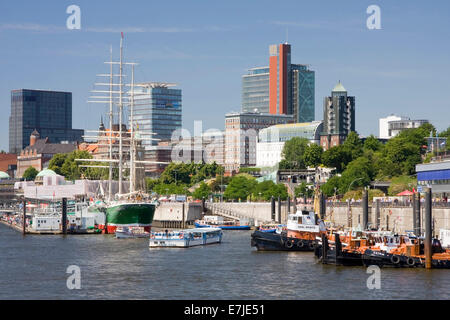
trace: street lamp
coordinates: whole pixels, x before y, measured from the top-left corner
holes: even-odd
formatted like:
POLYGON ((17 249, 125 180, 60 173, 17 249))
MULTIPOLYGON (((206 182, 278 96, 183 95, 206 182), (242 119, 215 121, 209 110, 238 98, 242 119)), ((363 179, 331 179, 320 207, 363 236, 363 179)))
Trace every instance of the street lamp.
POLYGON ((362 177, 360 178, 358 178, 352 181, 349 186, 347 192, 349 191, 352 184, 357 181, 363 179, 362 177))

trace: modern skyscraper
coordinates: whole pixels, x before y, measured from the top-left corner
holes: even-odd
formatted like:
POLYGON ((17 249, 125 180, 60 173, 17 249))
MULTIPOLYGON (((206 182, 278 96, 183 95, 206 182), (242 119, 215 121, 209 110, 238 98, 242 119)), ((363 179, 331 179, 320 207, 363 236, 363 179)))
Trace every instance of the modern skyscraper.
POLYGON ((255 112, 275 114, 295 115, 295 122, 305 122, 314 121, 315 115, 315 72, 308 69, 307 65, 291 64, 291 45, 286 43, 278 45, 271 45, 269 48, 269 66, 249 69, 249 73, 243 76, 242 93, 242 112, 255 112))
MULTIPOLYGON (((157 139, 164 141, 171 140, 173 132, 182 128, 182 89, 171 89, 175 84, 155 82, 144 83, 137 84, 135 88, 134 123, 135 128, 137 128, 139 133, 145 134, 146 133, 154 135, 147 135, 144 137, 157 139)), ((144 159, 149 160, 154 159, 155 155, 151 155, 158 143, 158 140, 143 140, 142 142, 145 152, 144 159)), ((148 171, 151 165, 146 165, 148 171)))
POLYGON ((334 88, 330 97, 324 97, 324 126, 320 141, 321 145, 325 149, 342 144, 345 139, 350 132, 355 130, 355 97, 348 96, 346 90, 340 82, 334 87, 334 88))
POLYGON ((9 147, 10 153, 20 153, 29 143, 30 136, 34 130, 38 131, 41 137, 48 138, 51 143, 70 142, 81 141, 85 130, 72 129, 72 93, 68 92, 61 92, 21 89, 11 91, 11 114, 9 120, 9 147))

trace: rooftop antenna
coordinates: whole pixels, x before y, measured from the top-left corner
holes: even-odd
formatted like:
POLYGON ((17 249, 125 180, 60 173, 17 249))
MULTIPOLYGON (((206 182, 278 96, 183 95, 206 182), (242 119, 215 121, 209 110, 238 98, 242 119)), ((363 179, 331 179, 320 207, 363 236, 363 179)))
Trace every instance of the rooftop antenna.
POLYGON ((286 44, 288 44, 288 27, 286 27, 286 44))

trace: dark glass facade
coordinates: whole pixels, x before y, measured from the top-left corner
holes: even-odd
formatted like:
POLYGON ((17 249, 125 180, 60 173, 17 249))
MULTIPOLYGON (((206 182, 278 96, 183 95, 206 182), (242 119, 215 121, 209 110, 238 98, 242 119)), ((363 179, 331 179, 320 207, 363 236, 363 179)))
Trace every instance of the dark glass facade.
POLYGON ((81 141, 85 130, 72 129, 72 93, 68 92, 61 92, 21 89, 11 91, 11 114, 9 120, 9 149, 10 153, 18 153, 27 146, 29 145, 31 133, 36 129, 39 133, 41 138, 48 138, 53 143, 59 143, 63 141, 75 142, 76 141, 81 141))
MULTIPOLYGON (((145 83, 139 85, 135 90, 135 102, 133 115, 134 121, 134 126, 140 133, 155 134, 151 136, 145 135, 144 137, 149 137, 163 141, 171 141, 173 132, 182 128, 182 90, 169 88, 165 83, 145 83)), ((145 160, 154 160, 156 151, 155 146, 157 146, 159 141, 153 140, 143 140, 142 145, 145 150, 145 160)), ((147 170, 152 170, 151 165, 146 165, 147 170)))

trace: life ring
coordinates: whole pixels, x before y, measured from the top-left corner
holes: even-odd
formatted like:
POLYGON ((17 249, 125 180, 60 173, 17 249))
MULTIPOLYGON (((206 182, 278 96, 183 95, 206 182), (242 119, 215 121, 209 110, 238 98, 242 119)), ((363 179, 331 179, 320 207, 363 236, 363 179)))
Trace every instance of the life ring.
POLYGON ((304 242, 300 239, 297 243, 297 247, 301 248, 304 247, 304 242))
POLYGON ((390 261, 394 264, 399 264, 400 262, 400 257, 396 256, 397 255, 392 255, 390 259, 390 261))
POLYGON ((293 242, 288 240, 288 241, 285 242, 285 247, 290 249, 291 248, 292 248, 294 244, 293 243, 293 242))
POLYGON ((180 239, 183 239, 184 235, 180 233, 179 236, 180 239))
POLYGON ((415 261, 412 257, 408 257, 407 260, 408 261, 406 261, 409 266, 413 266, 415 265, 415 261))

